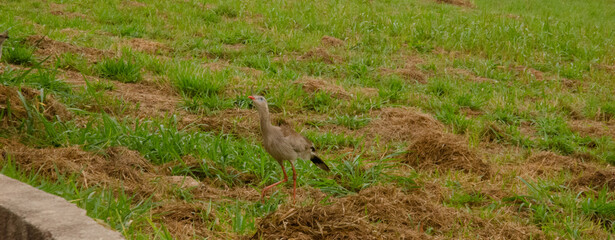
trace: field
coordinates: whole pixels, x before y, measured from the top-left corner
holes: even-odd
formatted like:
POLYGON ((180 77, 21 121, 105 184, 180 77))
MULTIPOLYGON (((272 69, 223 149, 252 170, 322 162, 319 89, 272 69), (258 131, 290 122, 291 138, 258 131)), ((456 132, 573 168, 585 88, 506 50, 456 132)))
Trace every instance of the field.
POLYGON ((615 2, 608 0, 522 0, 410 0, 263 1, 155 0, 63 1, 3 0, 0 4, 0 32, 10 28, 10 38, 4 43, 0 72, 0 173, 66 199, 87 210, 87 215, 133 239, 611 239, 615 229, 615 2), (258 115, 247 96, 255 94, 267 97, 275 124, 287 124, 313 141, 332 172, 324 172, 310 162, 298 161, 297 203, 292 203, 292 183, 275 188, 263 204, 259 201, 262 188, 282 179, 282 169, 262 148, 258 115))

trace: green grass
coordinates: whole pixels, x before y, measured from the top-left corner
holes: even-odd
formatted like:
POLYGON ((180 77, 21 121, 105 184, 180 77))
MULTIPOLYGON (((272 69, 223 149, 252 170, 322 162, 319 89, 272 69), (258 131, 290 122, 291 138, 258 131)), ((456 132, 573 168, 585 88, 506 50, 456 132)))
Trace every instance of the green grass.
POLYGON ((143 77, 142 78, 141 72, 142 66, 132 60, 124 58, 118 58, 114 59, 105 59, 101 62, 96 65, 95 70, 99 76, 104 77, 126 83, 133 83, 141 81, 143 77))
POLYGON ((63 55, 57 57, 55 61, 55 67, 62 69, 72 70, 84 73, 85 74, 91 74, 91 72, 88 67, 87 65, 87 61, 83 56, 75 54, 75 53, 68 52, 66 53, 61 54, 63 55))
POLYGON ((14 44, 14 46, 7 47, 3 48, 2 60, 12 64, 21 65, 26 65, 26 66, 34 64, 36 60, 35 59, 33 53, 33 49, 29 47, 18 44, 14 44))
POLYGON ((171 81, 177 90, 188 97, 193 98, 201 98, 214 96, 222 92, 226 84, 225 83, 230 76, 230 71, 214 72, 198 70, 194 70, 190 68, 176 70, 171 77, 171 81))
MULTIPOLYGON (((297 128, 313 142, 333 171, 329 176, 308 162, 298 162, 299 188, 312 187, 331 195, 330 200, 381 184, 394 184, 409 192, 432 183, 448 189, 451 193, 438 199, 444 204, 486 219, 500 214, 500 208, 511 207, 519 212, 514 221, 534 225, 551 238, 596 238, 613 232, 612 190, 581 194, 563 186, 575 177, 568 173, 552 178, 538 176, 536 181, 494 178, 481 180, 513 193, 500 201, 474 188, 473 175, 459 172, 433 172, 404 165, 403 151, 411 141, 387 142, 363 134, 383 108, 412 107, 430 115, 445 125, 445 132, 466 136, 472 150, 481 150, 487 141, 503 151, 480 155, 486 163, 496 167, 512 163, 522 164, 530 153, 550 151, 569 156, 588 153, 596 163, 615 164, 615 136, 590 136, 578 131, 571 125, 578 120, 593 122, 600 128, 615 118, 615 76, 610 68, 615 61, 614 4, 609 0, 525 1, 500 1, 474 0, 476 8, 471 9, 428 1, 272 1, 268 2, 224 1, 129 1, 59 1, 45 2, 28 0, 4 2, 0 7, 0 30, 11 27, 11 38, 3 45, 1 85, 31 87, 56 96, 78 119, 48 119, 30 105, 26 119, 17 119, 19 125, 0 129, 0 137, 17 138, 32 147, 78 146, 96 153, 117 145, 135 150, 154 164, 163 164, 173 174, 190 176, 216 186, 260 189, 282 178, 280 166, 258 145, 257 132, 248 132, 241 124, 249 114, 234 116, 230 126, 193 119, 216 118, 223 109, 250 109, 249 94, 266 95, 273 113, 285 117, 307 119, 307 124, 297 128), (140 115, 140 106, 114 95, 121 85, 114 81, 173 89, 179 96, 176 112, 163 113, 167 117, 140 115), (99 49, 118 57, 91 59, 77 52, 64 52, 47 59, 21 40, 36 34, 83 48, 99 49), (339 97, 325 91, 306 92, 295 80, 305 77, 318 77, 345 88, 353 96, 339 97), (160 43, 168 48, 148 53, 128 44, 134 37, 160 43), (427 79, 423 84, 393 71, 403 68, 420 70, 427 79), (337 60, 331 65, 316 56, 305 59, 299 57, 319 47, 337 60), (65 70, 79 72, 87 83, 77 87, 63 80, 65 70), (339 47, 321 43, 323 36, 333 36, 345 42, 339 47), (59 7, 64 15, 49 13, 59 7), (372 88, 371 94, 361 93, 363 88, 372 88), (192 166, 185 163, 188 158, 196 159, 192 166), (540 79, 530 68, 543 72, 540 79), (187 114, 194 123, 184 121, 187 114), (71 17, 79 13, 88 17, 71 17)), ((160 219, 147 215, 156 202, 140 201, 114 189, 79 186, 70 173, 55 183, 11 163, 0 166, 5 173, 74 201, 131 239, 152 238, 173 239, 172 230, 160 225, 160 219), (103 215, 105 205, 120 215, 103 215)), ((289 202, 280 187, 264 205, 241 199, 214 200, 208 203, 215 218, 207 230, 225 234, 248 235, 256 231, 258 219, 289 202)), ((175 189, 169 196, 185 202, 203 201, 187 189, 175 189)), ((7 116, 3 109, 0 121, 7 116)))
POLYGON ((361 128, 365 126, 369 123, 371 119, 366 117, 345 115, 339 115, 330 121, 338 125, 344 126, 352 130, 360 129, 361 128))

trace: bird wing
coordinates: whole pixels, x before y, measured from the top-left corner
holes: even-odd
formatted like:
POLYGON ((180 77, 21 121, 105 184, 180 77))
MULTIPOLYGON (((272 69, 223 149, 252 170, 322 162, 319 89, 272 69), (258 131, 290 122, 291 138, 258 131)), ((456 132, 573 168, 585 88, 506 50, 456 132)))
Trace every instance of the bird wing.
POLYGON ((298 133, 291 128, 287 126, 283 125, 284 126, 280 126, 280 128, 285 139, 288 144, 292 147, 295 152, 300 153, 310 152, 314 150, 313 143, 308 139, 298 133))

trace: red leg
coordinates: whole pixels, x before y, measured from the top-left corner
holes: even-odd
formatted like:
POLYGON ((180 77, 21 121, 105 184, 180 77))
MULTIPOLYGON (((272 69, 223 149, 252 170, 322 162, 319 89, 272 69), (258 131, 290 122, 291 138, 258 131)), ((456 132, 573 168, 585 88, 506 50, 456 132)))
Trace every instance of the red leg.
POLYGON ((293 203, 295 203, 296 193, 296 183, 297 175, 294 165, 292 161, 289 161, 291 165, 293 172, 293 203))
MULTIPOLYGON (((273 184, 266 187, 262 190, 261 201, 262 202, 264 202, 264 198, 266 191, 280 184, 288 181, 288 178, 286 173, 285 170, 283 163, 280 163, 281 167, 283 171, 284 176, 284 180, 278 182, 273 184)), ((293 169, 294 171, 294 166, 293 169)))

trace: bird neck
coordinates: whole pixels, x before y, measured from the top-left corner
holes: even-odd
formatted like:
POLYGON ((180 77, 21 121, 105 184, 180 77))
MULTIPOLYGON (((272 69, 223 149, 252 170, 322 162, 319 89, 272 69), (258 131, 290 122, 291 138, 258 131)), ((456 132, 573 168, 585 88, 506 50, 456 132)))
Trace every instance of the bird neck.
POLYGON ((266 107, 260 108, 258 110, 260 116, 260 120, 261 130, 263 134, 267 133, 268 131, 272 126, 270 120, 270 116, 267 105, 266 107))

